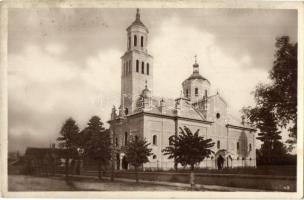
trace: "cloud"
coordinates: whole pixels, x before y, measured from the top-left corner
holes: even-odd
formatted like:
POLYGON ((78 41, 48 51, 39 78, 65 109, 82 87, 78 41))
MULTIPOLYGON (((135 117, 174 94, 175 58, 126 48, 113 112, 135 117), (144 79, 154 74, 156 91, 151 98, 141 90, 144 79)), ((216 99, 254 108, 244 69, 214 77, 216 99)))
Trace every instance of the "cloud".
POLYGON ((81 67, 62 59, 58 54, 48 51, 44 51, 43 47, 34 45, 30 45, 18 54, 13 54, 9 55, 8 81, 9 99, 9 128, 10 142, 9 149, 19 149, 24 150, 25 146, 36 145, 38 140, 42 146, 47 145, 51 140, 53 143, 58 136, 62 123, 70 116, 76 119, 80 126, 84 127, 91 116, 95 115, 99 115, 105 123, 109 118, 109 113, 113 104, 118 104, 119 99, 120 73, 120 63, 119 59, 121 52, 114 50, 110 50, 100 51, 96 57, 90 57, 87 59, 86 66, 81 67), (24 143, 22 138, 30 138, 28 143, 24 143))
MULTIPOLYGON (((97 114, 106 122, 109 118, 112 105, 119 105, 120 93, 120 70, 121 66, 120 57, 126 47, 125 29, 134 18, 134 9, 36 9, 32 10, 24 9, 11 9, 9 13, 9 54, 8 81, 9 103, 9 150, 23 150, 27 146, 45 146, 56 139, 61 126, 65 119, 71 116, 75 118, 81 127, 84 127, 91 116, 97 114)), ((233 113, 238 115, 238 111, 242 106, 253 104, 253 99, 250 93, 258 82, 265 82, 267 78, 267 71, 271 66, 273 55, 273 49, 274 37, 285 33, 295 37, 296 29, 296 13, 284 11, 253 11, 225 10, 229 14, 210 9, 144 9, 142 16, 143 22, 151 29, 148 49, 154 58, 154 95, 172 98, 179 96, 182 82, 192 73, 192 66, 194 62, 194 55, 198 55, 198 61, 200 65, 200 73, 211 82, 212 92, 219 91, 229 104, 233 113), (262 17, 264 22, 256 24, 262 17), (275 23, 280 19, 283 23, 275 23)))
POLYGON ((267 80, 267 71, 252 66, 252 57, 249 55, 242 55, 238 58, 233 57, 221 48, 221 44, 217 43, 217 37, 209 32, 203 30, 199 30, 191 26, 187 26, 176 17, 172 17, 162 23, 159 35, 151 42, 150 46, 151 52, 154 57, 154 94, 172 98, 177 97, 180 93, 182 81, 186 79, 192 72, 192 66, 194 62, 194 55, 198 55, 198 60, 200 67, 200 73, 211 82, 211 89, 214 94, 218 90, 222 96, 226 99, 234 115, 238 113, 242 106, 253 104, 253 99, 250 93, 258 82, 267 80))
POLYGON ((47 44, 45 48, 48 53, 55 55, 60 55, 66 51, 66 47, 62 44, 54 43, 52 44, 47 44))

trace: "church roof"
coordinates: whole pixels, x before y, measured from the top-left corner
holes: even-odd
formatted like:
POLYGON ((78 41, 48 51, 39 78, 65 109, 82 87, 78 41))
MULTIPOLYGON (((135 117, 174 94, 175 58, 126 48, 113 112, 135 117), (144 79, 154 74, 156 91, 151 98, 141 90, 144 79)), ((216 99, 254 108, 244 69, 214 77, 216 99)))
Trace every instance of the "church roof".
POLYGON ((154 114, 163 115, 171 117, 175 117, 177 116, 183 118, 191 119, 194 120, 207 121, 203 114, 198 110, 193 107, 190 103, 184 100, 182 100, 181 104, 181 108, 179 114, 177 114, 177 110, 175 107, 175 100, 171 99, 164 99, 165 104, 164 111, 163 113, 161 109, 160 110, 159 102, 164 98, 154 97, 152 99, 152 105, 150 110, 144 111, 145 113, 149 113, 154 114))
POLYGON ((205 80, 209 81, 207 79, 202 76, 197 72, 193 72, 193 74, 188 78, 185 80, 192 80, 197 79, 205 80))

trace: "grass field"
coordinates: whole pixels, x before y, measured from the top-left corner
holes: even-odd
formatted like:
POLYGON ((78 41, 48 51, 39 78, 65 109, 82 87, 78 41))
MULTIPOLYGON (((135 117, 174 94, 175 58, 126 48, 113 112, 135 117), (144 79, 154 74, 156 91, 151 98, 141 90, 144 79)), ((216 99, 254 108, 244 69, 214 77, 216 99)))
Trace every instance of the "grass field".
POLYGON ((35 177, 33 176, 13 175, 8 175, 8 190, 11 191, 174 191, 178 190, 182 191, 186 189, 182 187, 168 186, 151 184, 143 183, 131 183, 125 182, 104 180, 82 179, 72 179, 73 181, 66 182, 63 178, 56 177, 58 178, 35 177))
MULTIPOLYGON (((223 174, 242 174, 255 175, 259 175, 288 176, 296 176, 297 172, 296 165, 269 165, 267 166, 258 166, 257 168, 249 167, 243 168, 245 167, 235 168, 224 168, 223 170, 211 169, 197 169, 194 171, 201 173, 223 174)), ((178 169, 178 172, 187 172, 190 170, 184 169, 178 169)), ((172 168, 171 172, 176 172, 172 168)))

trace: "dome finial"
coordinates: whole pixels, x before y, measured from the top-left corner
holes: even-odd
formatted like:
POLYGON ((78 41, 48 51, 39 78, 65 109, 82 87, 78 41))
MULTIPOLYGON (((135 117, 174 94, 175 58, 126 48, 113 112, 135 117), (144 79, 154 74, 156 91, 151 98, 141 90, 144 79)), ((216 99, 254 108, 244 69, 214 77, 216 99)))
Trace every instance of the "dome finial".
POLYGON ((136 20, 139 20, 140 18, 139 8, 137 8, 136 11, 137 11, 136 14, 136 20))

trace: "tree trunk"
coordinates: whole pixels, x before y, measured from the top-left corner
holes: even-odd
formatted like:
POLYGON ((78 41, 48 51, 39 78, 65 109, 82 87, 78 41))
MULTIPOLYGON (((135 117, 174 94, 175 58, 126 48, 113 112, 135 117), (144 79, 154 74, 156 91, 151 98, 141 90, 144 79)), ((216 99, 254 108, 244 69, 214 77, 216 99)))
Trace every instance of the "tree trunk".
POLYGON ((174 163, 174 168, 176 172, 178 169, 178 164, 175 160, 174 163))
POLYGON ((98 162, 98 177, 100 181, 102 179, 101 172, 101 164, 102 163, 98 162))
POLYGON ((68 179, 69 177, 69 158, 66 158, 65 163, 65 178, 68 179))
POLYGON ((191 165, 190 180, 191 189, 194 189, 195 187, 195 176, 194 169, 194 165, 191 165))
POLYGON ((138 175, 137 168, 139 167, 135 166, 135 173, 136 183, 140 182, 139 181, 138 179, 138 175))

